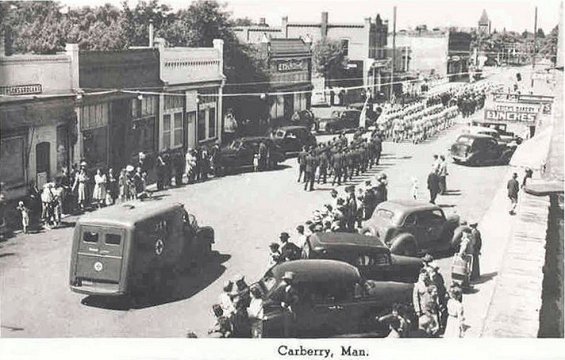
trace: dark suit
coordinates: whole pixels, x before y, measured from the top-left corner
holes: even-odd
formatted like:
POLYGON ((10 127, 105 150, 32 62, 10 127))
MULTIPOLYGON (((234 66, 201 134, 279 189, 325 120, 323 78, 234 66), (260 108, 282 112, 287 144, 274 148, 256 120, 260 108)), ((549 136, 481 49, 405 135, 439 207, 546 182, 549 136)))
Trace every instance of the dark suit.
POLYGON ((430 195, 430 203, 435 204, 435 201, 440 190, 439 182, 440 182, 439 176, 434 172, 431 172, 428 177, 427 182, 430 195))
POLYGON ((322 176, 324 185, 327 181, 327 172, 329 161, 326 151, 322 151, 318 157, 319 171, 318 184, 321 182, 322 176))
MULTIPOLYGON (((306 151, 301 151, 298 155, 297 159, 299 166, 299 174, 297 182, 298 181, 299 183, 305 170, 305 161, 308 154, 306 151)), ((304 180, 305 181, 306 181, 305 177, 304 180)))
POLYGON ((334 175, 332 182, 332 186, 337 182, 338 186, 341 185, 343 170, 343 156, 342 154, 338 152, 333 156, 333 160, 332 164, 334 175))
POLYGON ((312 154, 308 154, 308 155, 305 160, 305 176, 306 180, 304 188, 304 190, 310 189, 308 190, 312 192, 315 179, 315 173, 317 166, 317 161, 316 157, 312 154))

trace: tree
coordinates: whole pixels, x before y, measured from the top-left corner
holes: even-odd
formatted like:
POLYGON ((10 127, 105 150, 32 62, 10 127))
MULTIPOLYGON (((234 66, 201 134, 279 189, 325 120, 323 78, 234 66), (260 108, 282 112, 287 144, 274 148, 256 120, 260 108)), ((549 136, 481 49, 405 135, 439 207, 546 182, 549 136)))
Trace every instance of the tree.
POLYGON ((6 39, 7 54, 18 53, 31 53, 51 54, 64 49, 64 30, 62 26, 62 22, 64 17, 60 10, 61 6, 57 3, 52 1, 38 2, 22 2, 14 1, 1 3, 0 24, 0 30, 4 31, 6 39))
POLYGON ((542 28, 539 28, 537 31, 537 37, 540 38, 545 38, 545 34, 542 28))
POLYGON ((344 53, 344 51, 341 42, 327 39, 322 39, 315 43, 312 49, 312 57, 313 69, 316 73, 325 77, 326 81, 330 82, 330 79, 337 79, 341 78, 344 72, 344 68, 347 66, 348 60, 344 53))
POLYGON ((122 4, 124 21, 123 26, 126 38, 129 46, 147 46, 149 42, 149 27, 150 21, 153 21, 156 36, 163 36, 168 33, 173 22, 177 20, 178 14, 173 13, 171 8, 167 5, 159 3, 159 0, 142 1, 138 2, 134 8, 130 8, 126 0, 122 4))

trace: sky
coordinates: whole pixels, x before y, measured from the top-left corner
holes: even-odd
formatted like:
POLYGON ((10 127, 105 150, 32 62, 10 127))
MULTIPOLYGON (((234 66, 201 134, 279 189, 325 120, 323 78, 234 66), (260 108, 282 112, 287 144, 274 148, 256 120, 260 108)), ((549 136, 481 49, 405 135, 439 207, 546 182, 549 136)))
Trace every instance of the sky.
MULTIPOLYGON (((219 0, 220 3, 226 3, 229 11, 236 17, 248 17, 256 21, 263 16, 271 26, 280 26, 282 16, 289 16, 289 22, 302 22, 306 21, 319 22, 322 10, 329 12, 329 22, 349 22, 362 23, 365 17, 375 17, 378 12, 382 18, 392 24, 393 7, 397 5, 397 30, 425 24, 430 28, 443 26, 476 27, 482 11, 486 10, 493 28, 498 30, 507 29, 521 32, 527 29, 533 32, 535 7, 538 6, 538 25, 547 33, 558 23, 560 0, 498 0, 482 1, 460 0, 440 1, 418 0, 257 0, 219 0)), ((59 0, 63 4, 71 6, 99 5, 110 3, 119 6, 121 0, 59 0)), ((169 5, 176 10, 188 7, 191 0, 161 0, 161 2, 169 5)), ((135 6, 138 0, 127 0, 130 6, 135 6)))

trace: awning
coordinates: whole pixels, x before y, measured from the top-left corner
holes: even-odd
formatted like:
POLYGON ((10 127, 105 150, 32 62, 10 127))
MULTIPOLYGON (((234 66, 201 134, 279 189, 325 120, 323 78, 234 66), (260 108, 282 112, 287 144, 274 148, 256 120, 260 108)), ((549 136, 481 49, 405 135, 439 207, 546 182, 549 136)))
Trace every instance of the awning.
POLYGON ((510 166, 529 168, 535 171, 539 171, 545 164, 549 150, 552 131, 552 127, 548 127, 533 137, 523 142, 517 149, 510 162, 510 166))

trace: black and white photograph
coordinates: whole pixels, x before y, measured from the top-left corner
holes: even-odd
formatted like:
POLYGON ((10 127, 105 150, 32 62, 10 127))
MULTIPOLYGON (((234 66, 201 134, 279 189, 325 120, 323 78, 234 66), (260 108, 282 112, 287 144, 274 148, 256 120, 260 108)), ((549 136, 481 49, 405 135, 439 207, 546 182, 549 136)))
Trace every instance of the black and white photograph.
POLYGON ((562 356, 564 332, 564 253, 563 2, 559 0, 493 1, 384 0, 51 0, 43 1, 0 1, 0 357, 7 359, 67 358, 298 359, 404 358, 438 350, 437 357, 451 358, 464 349, 476 349, 478 359, 506 352, 529 359, 562 356), (515 340, 496 350, 500 340, 515 340), (406 342, 424 338, 436 341, 406 342))

